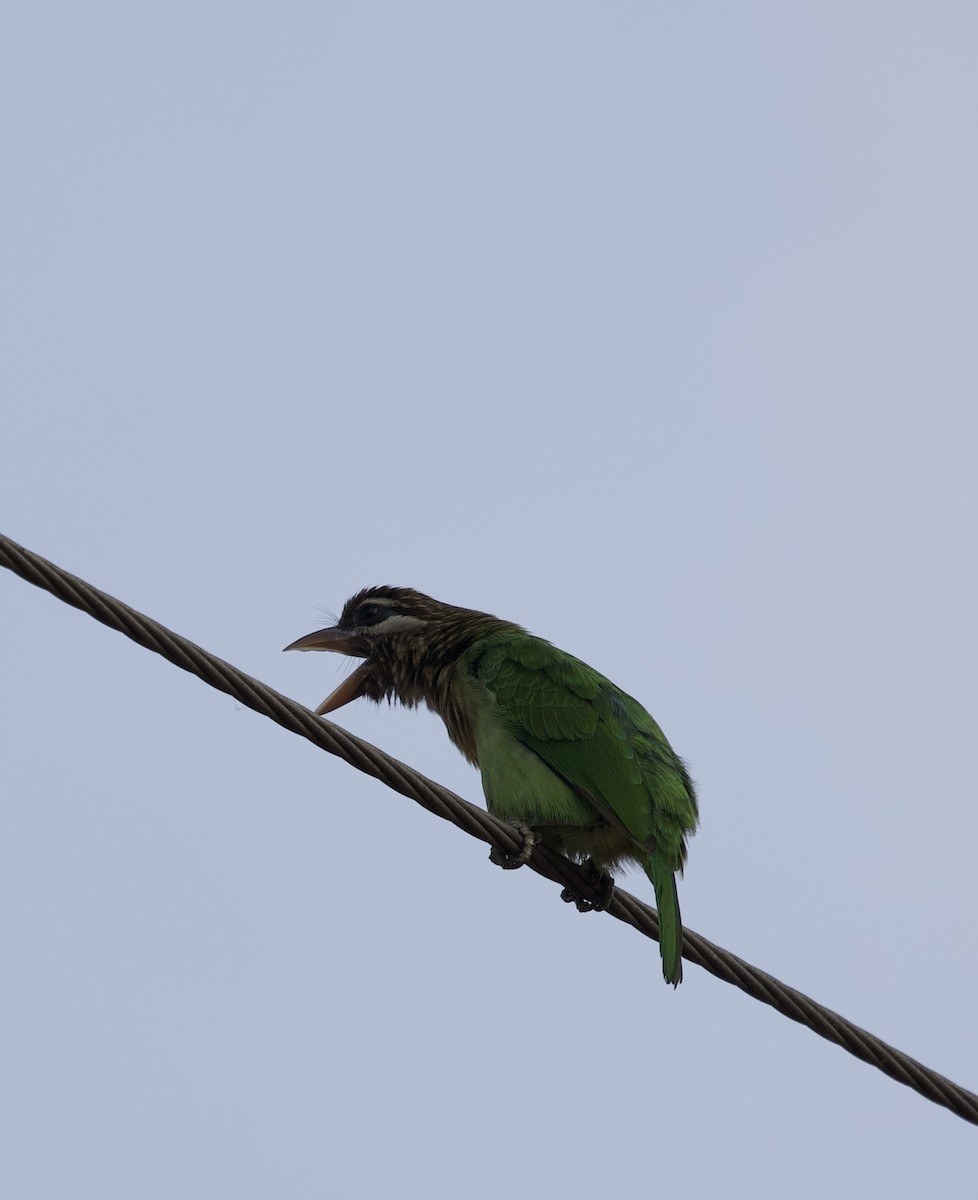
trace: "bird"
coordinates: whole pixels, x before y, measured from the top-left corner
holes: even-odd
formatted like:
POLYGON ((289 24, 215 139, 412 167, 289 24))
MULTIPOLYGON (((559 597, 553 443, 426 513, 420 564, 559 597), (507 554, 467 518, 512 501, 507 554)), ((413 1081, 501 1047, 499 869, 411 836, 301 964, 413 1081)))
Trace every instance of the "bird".
POLYGON ((607 872, 638 865, 653 883, 659 917, 662 970, 666 982, 676 987, 682 979, 682 925, 676 879, 687 859, 686 837, 698 827, 698 800, 688 770, 646 708, 595 669, 515 623, 479 611, 441 602, 408 587, 378 586, 360 590, 347 601, 336 624, 296 639, 285 650, 330 651, 364 660, 314 711, 322 717, 361 697, 413 707, 424 704, 442 719, 452 742, 480 772, 489 812, 514 824, 524 835, 524 853, 508 863, 497 851, 493 859, 505 866, 519 866, 539 840, 586 866, 610 888, 599 903, 578 902, 578 907, 606 907, 614 885, 607 872))

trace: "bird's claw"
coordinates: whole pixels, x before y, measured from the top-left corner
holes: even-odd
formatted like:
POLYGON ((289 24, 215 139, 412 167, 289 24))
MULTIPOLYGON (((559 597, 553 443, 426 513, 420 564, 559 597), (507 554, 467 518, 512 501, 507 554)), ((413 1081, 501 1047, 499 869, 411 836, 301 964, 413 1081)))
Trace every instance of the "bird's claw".
POLYGON ((518 819, 513 819, 508 822, 523 838, 523 848, 517 855, 510 854, 496 847, 491 848, 489 858, 493 864, 507 870, 517 869, 526 863, 532 855, 533 847, 539 842, 539 837, 529 825, 518 819))
POLYGON ((592 859, 588 858, 581 866, 583 871, 588 875, 588 881, 597 898, 593 900, 585 897, 570 887, 565 887, 561 893, 561 899, 565 902, 575 904, 579 912, 604 911, 609 907, 614 894, 614 881, 611 875, 597 867, 592 859))

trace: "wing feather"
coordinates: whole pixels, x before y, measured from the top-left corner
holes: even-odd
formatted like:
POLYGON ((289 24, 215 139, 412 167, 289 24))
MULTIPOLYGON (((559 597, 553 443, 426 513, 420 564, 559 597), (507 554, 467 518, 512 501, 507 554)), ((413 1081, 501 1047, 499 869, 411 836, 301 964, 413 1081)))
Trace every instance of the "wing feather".
POLYGON ((684 833, 695 825, 696 813, 692 788, 681 760, 675 755, 655 721, 640 704, 580 660, 531 635, 506 633, 487 639, 473 665, 474 674, 491 693, 515 736, 536 754, 604 819, 634 840, 638 858, 656 847, 665 861, 680 869, 685 857, 684 833))

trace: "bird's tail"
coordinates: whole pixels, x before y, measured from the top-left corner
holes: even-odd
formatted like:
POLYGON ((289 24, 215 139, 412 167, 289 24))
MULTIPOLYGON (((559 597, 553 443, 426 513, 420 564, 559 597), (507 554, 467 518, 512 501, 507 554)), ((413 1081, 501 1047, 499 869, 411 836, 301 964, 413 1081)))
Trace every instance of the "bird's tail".
POLYGON ((682 979, 682 957, 683 935, 675 873, 658 854, 653 853, 645 864, 645 870, 654 887, 659 918, 660 946, 664 979, 677 987, 682 979))

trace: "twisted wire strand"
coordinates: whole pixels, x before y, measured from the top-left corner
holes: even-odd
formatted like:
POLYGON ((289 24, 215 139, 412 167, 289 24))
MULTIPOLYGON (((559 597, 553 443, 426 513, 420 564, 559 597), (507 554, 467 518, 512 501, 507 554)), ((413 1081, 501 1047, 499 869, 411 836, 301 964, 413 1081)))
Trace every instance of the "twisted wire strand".
MULTIPOLYGON (((0 565, 160 655, 177 666, 385 784, 477 838, 512 856, 523 850, 523 837, 511 826, 359 738, 351 734, 144 615, 0 534, 0 565)), ((686 927, 682 957, 809 1029, 969 1122, 978 1125, 978 1096, 929 1068, 794 989, 686 927)), ((593 878, 575 864, 545 845, 536 845, 526 866, 593 902, 600 899, 593 878)), ((660 937, 656 909, 616 887, 607 912, 655 941, 660 937)))

